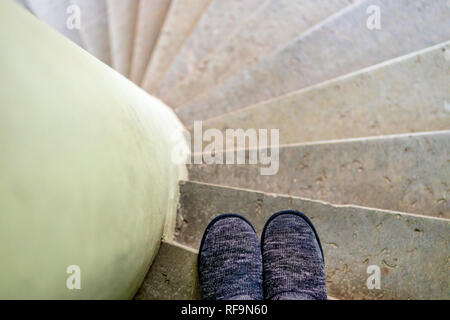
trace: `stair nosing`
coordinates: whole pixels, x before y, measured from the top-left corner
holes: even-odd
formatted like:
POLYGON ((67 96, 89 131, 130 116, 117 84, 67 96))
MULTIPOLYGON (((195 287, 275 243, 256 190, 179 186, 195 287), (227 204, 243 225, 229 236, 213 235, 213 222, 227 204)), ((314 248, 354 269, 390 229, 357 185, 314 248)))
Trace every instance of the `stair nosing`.
MULTIPOLYGON (((394 139, 398 138, 419 137, 431 135, 450 134, 450 129, 445 130, 423 131, 418 132, 402 133, 395 134, 381 135, 359 137, 339 139, 323 140, 312 141, 295 143, 291 143, 276 145, 270 145, 266 147, 262 148, 258 147, 247 148, 247 147, 242 148, 242 147, 230 149, 224 149, 215 152, 218 153, 223 153, 241 151, 245 151, 265 149, 276 147, 283 149, 299 147, 307 146, 326 145, 339 144, 359 142, 394 139)), ((191 155, 193 156, 203 154, 206 152, 192 152, 191 155)), ((235 128, 230 130, 236 130, 235 128)))
MULTIPOLYGON (((171 240, 162 240, 163 243, 169 246, 170 246, 185 250, 193 254, 194 254, 198 255, 200 251, 193 248, 182 244, 178 242, 174 239, 171 240)), ((339 300, 341 299, 331 296, 327 296, 327 300, 339 300)), ((150 266, 149 271, 151 268, 150 266)))
POLYGON ((397 215, 420 218, 424 219, 428 219, 440 221, 450 221, 450 218, 444 218, 433 216, 422 215, 415 213, 410 213, 408 212, 391 210, 373 207, 364 206, 353 204, 335 204, 318 199, 314 199, 298 196, 286 194, 270 192, 266 192, 259 190, 250 189, 239 187, 209 183, 193 180, 181 180, 180 184, 190 183, 195 184, 229 189, 247 192, 256 193, 260 193, 269 196, 277 196, 296 199, 323 204, 335 208, 351 208, 369 210, 393 215, 397 215))
MULTIPOLYGON (((303 88, 286 93, 280 95, 266 100, 237 109, 203 120, 202 121, 206 123, 212 121, 216 121, 225 116, 237 114, 244 110, 249 110, 273 102, 277 100, 304 93, 330 85, 354 77, 388 66, 395 63, 401 62, 402 60, 409 59, 417 55, 424 54, 450 44, 450 40, 448 40, 443 42, 400 56, 377 63, 348 73, 319 82, 303 88)), ((180 111, 185 106, 181 106, 174 111, 180 111)), ((194 126, 192 125, 185 127, 189 130, 194 126)))

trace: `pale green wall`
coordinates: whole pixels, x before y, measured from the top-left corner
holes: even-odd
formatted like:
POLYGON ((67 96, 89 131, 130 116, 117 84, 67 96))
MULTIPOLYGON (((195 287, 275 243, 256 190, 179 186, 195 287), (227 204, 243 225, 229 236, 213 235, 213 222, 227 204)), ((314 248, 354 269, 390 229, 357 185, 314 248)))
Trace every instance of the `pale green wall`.
POLYGON ((170 109, 48 27, 16 4, 4 0, 0 2, 0 282, 0 298, 131 298, 140 284, 158 248, 165 224, 172 225, 176 207, 179 178, 185 178, 185 168, 173 164, 170 158, 172 146, 171 133, 182 126, 170 109), (66 287, 66 267, 73 264, 81 266, 81 290, 70 291, 66 287))

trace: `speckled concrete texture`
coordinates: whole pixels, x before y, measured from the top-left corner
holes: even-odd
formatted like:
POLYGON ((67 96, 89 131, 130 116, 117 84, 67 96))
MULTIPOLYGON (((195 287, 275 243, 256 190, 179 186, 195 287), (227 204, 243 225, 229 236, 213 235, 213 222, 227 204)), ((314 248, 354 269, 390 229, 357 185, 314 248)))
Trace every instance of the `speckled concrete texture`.
POLYGON ((449 299, 448 274, 448 261, 450 225, 448 220, 433 218, 428 218, 396 212, 353 206, 338 206, 316 201, 300 198, 191 182, 181 183, 180 207, 178 211, 177 236, 176 240, 183 244, 198 248, 204 228, 213 217, 225 212, 238 212, 250 220, 259 234, 267 220, 274 212, 283 209, 296 209, 306 214, 313 222, 318 232, 324 249, 327 277, 327 284, 329 295, 344 299, 449 299), (367 267, 371 265, 378 265, 381 271, 381 289, 368 290, 366 283, 368 276, 367 267))
POLYGON ((187 78, 181 83, 168 92, 166 97, 162 91, 165 101, 174 108, 186 104, 195 97, 227 79, 232 75, 239 73, 247 67, 254 65, 264 57, 272 53, 297 37, 306 30, 354 1, 351 0, 321 0, 317 1, 303 0, 278 0, 271 1, 245 24, 234 37, 222 45, 215 55, 206 58, 197 69, 193 70, 187 78))
POLYGON ((365 0, 347 8, 304 33, 293 42, 276 53, 266 58, 256 65, 246 69, 188 103, 184 103, 178 113, 187 125, 194 120, 206 119, 270 99, 391 59, 450 40, 449 15, 446 0, 437 0, 433 1, 421 0, 412 1, 406 0, 391 1, 387 0, 365 0), (367 28, 366 21, 369 16, 366 11, 370 4, 380 7, 381 30, 371 30, 367 28))
POLYGON ((137 16, 137 12, 139 0, 123 0, 119 1, 111 0, 107 0, 107 4, 109 23, 109 29, 111 44, 111 56, 113 68, 128 78, 130 71, 131 60, 134 41, 134 34, 137 16))
POLYGON ((171 0, 154 0, 150 1, 144 0, 140 0, 138 7, 138 13, 134 38, 134 44, 131 65, 130 77, 133 82, 140 84, 143 78, 145 70, 149 62, 159 34, 165 20, 167 12, 170 6, 171 0))
POLYGON ((169 243, 163 241, 157 256, 148 273, 141 287, 134 298, 140 300, 183 300, 200 299, 201 295, 198 281, 197 268, 197 253, 192 249, 173 243, 169 243))
POLYGON ((249 165, 247 159, 245 164, 237 165, 233 164, 189 165, 189 180, 239 187, 322 200, 336 204, 352 204, 446 218, 450 218, 449 190, 450 172, 450 131, 437 132, 345 140, 284 146, 279 149, 279 171, 274 175, 261 175, 260 168, 267 165, 249 165))
POLYGON ((157 86, 168 68, 188 37, 195 27, 199 19, 209 4, 211 0, 198 0, 194 1, 176 0, 172 0, 172 2, 165 21, 160 33, 150 61, 147 67, 142 84, 142 87, 149 92, 155 94, 157 86))
POLYGON ((171 64, 158 86, 158 94, 163 95, 167 94, 168 90, 173 87, 180 81, 186 77, 195 69, 200 67, 200 62, 209 55, 213 56, 215 51, 220 49, 220 44, 232 37, 249 18, 268 3, 270 0, 222 1, 224 0, 212 0, 199 21, 195 29, 186 41, 178 54, 171 64))
POLYGON ((347 76, 246 108, 203 122, 203 129, 215 128, 223 131, 228 128, 260 128, 280 130, 280 144, 351 138, 414 132, 450 129, 450 89, 449 85, 450 73, 450 62, 445 56, 450 50, 450 41, 419 52, 405 56, 347 76))

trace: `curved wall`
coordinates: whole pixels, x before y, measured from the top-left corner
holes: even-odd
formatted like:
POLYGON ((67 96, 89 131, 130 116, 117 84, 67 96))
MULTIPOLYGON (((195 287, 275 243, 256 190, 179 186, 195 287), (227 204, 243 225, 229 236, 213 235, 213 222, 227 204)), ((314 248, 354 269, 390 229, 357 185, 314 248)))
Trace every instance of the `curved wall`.
POLYGON ((101 299, 132 298, 143 279, 158 249, 165 225, 170 231, 175 217, 179 179, 185 178, 186 169, 171 162, 171 151, 174 146, 171 133, 183 127, 169 108, 99 61, 10 1, 0 1, 0 152, 0 298, 47 299, 101 299), (81 289, 69 290, 65 284, 70 275, 66 272, 69 265, 79 265, 81 273, 81 289))

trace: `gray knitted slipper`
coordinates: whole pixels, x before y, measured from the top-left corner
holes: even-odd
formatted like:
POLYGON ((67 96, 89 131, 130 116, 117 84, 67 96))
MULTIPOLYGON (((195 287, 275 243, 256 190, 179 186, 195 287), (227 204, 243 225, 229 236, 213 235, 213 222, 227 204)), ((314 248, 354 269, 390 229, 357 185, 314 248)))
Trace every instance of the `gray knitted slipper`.
POLYGON ((263 258, 264 298, 272 300, 318 300, 327 299, 325 269, 323 253, 320 241, 316 231, 310 220, 302 213, 292 210, 286 210, 275 213, 267 222, 262 233, 262 254, 263 258))
POLYGON ((225 214, 216 218, 209 224, 204 233, 199 252, 198 261, 198 270, 200 283, 203 299, 210 300, 259 300, 263 299, 262 277, 262 260, 260 244, 256 233, 250 222, 241 216, 234 214, 225 214))

